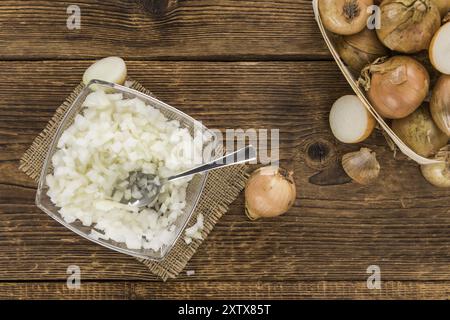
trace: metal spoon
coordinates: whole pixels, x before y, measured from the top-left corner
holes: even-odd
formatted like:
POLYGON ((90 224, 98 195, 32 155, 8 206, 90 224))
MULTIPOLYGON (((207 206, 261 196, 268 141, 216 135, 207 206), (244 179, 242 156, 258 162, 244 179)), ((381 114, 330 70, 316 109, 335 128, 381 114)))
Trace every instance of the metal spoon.
POLYGON ((127 200, 123 198, 121 200, 122 203, 138 207, 143 207, 149 205, 153 205, 157 199, 161 188, 165 183, 196 174, 228 166, 247 162, 256 159, 256 152, 253 146, 250 145, 246 147, 194 168, 170 177, 162 179, 155 175, 151 174, 145 174, 139 171, 131 172, 128 178, 129 186, 132 191, 137 189, 143 198, 127 200))

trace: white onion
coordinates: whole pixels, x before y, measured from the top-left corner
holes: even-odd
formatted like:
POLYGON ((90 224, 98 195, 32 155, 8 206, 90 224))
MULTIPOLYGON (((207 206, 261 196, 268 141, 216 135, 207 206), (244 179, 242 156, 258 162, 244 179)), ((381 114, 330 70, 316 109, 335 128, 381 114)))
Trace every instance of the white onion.
POLYGON ((203 214, 200 213, 197 217, 197 219, 196 223, 192 226, 188 228, 186 228, 185 233, 185 237, 184 239, 187 244, 190 244, 194 238, 195 239, 202 240, 202 237, 201 232, 203 231, 204 225, 204 218, 203 214))
POLYGON ((429 52, 430 60, 433 65, 436 69, 442 73, 449 75, 450 73, 450 22, 448 22, 441 27, 434 35, 430 45, 429 52))
POLYGON ((142 196, 138 190, 130 190, 126 180, 130 171, 140 171, 166 177, 188 169, 195 165, 194 160, 201 158, 201 147, 196 144, 187 129, 181 127, 179 121, 169 120, 158 110, 137 99, 122 99, 121 95, 96 91, 87 96, 82 114, 77 115, 72 125, 65 130, 58 142, 58 148, 51 160, 55 171, 47 176, 48 194, 55 205, 59 207, 61 216, 69 223, 79 220, 83 225, 95 227, 91 234, 92 238, 124 242, 129 249, 152 249, 156 251, 171 243, 175 237, 175 221, 184 211, 186 204, 186 190, 189 179, 178 180, 164 185, 154 207, 140 209, 119 203, 122 197, 128 199, 142 196))
POLYGON ((346 143, 357 143, 366 139, 372 132, 375 126, 375 119, 368 111, 358 97, 354 95, 347 95, 336 100, 331 109, 329 117, 330 126, 333 134, 339 141, 346 143))
MULTIPOLYGON (((91 80, 95 79, 102 80, 119 84, 123 84, 125 82, 127 74, 127 68, 125 63, 123 59, 119 57, 107 57, 97 61, 87 68, 83 76, 83 82, 86 86, 91 80)), ((95 89, 95 85, 93 88, 95 89)))

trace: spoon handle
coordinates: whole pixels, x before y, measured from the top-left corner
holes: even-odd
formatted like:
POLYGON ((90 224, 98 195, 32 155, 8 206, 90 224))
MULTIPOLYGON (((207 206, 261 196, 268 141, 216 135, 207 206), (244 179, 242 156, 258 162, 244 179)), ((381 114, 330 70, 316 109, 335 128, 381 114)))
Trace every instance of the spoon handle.
POLYGON ((256 152, 255 148, 251 145, 243 148, 207 163, 194 168, 176 175, 170 177, 166 180, 171 181, 195 174, 204 172, 237 164, 239 164, 254 160, 256 159, 256 152))

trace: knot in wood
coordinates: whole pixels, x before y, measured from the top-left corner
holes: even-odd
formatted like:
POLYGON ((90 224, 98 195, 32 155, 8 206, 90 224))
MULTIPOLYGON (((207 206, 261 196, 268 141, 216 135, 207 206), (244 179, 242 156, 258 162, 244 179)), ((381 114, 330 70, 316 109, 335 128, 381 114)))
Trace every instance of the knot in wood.
POLYGON ((312 137, 305 140, 302 150, 301 149, 302 156, 306 164, 311 168, 317 170, 322 170, 328 166, 336 160, 336 152, 334 144, 324 137, 312 137))
POLYGON ((176 4, 177 0, 137 0, 138 2, 145 11, 156 17, 162 17, 166 15, 176 4))

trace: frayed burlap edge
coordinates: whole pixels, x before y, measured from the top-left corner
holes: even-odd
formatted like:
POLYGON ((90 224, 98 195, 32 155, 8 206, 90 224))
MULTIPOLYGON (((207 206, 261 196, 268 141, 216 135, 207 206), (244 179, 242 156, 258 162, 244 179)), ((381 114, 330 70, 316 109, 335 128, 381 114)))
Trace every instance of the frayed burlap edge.
MULTIPOLYGON (((141 259, 136 259, 146 265, 150 271, 165 281, 169 278, 175 278, 184 268, 204 240, 213 229, 218 220, 228 211, 228 207, 237 197, 244 187, 248 177, 247 172, 247 166, 243 165, 232 166, 210 172, 207 179, 204 190, 200 198, 194 213, 188 223, 188 227, 195 223, 199 213, 203 214, 204 218, 204 227, 202 231, 202 240, 194 239, 188 246, 184 240, 184 234, 182 234, 174 246, 162 261, 156 261, 141 259)), ((19 168, 30 177, 37 182, 49 147, 55 134, 59 124, 70 106, 84 87, 84 85, 80 83, 56 111, 54 115, 42 132, 36 138, 21 158, 19 168)), ((146 89, 139 83, 128 79, 129 86, 134 89, 142 92, 146 94, 151 95, 150 91, 146 89)))
MULTIPOLYGON (((210 172, 205 186, 205 190, 200 199, 195 211, 187 226, 193 225, 196 221, 198 214, 202 213, 204 216, 204 228, 202 232, 202 238, 205 239, 212 230, 217 222, 228 209, 229 205, 235 200, 244 187, 247 176, 246 171, 246 166, 240 166, 230 167, 215 171, 210 172)), ((175 278, 184 268, 188 262, 195 253, 204 240, 194 240, 188 245, 183 241, 184 235, 182 235, 168 255, 162 262, 156 262, 148 260, 137 259, 142 262, 155 274, 165 280, 169 278, 175 278)))

